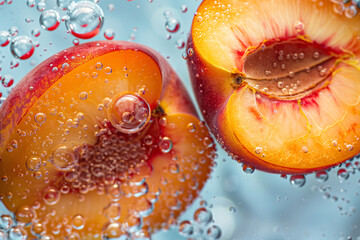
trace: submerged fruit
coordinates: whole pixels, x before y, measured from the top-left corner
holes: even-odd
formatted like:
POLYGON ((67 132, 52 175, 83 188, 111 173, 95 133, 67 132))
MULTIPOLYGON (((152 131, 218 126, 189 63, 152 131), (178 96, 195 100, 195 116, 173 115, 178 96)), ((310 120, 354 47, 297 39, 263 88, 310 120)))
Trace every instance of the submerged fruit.
POLYGON ((71 239, 75 237, 90 239, 147 236, 152 232, 171 223, 197 196, 210 174, 215 149, 206 127, 197 119, 195 110, 181 82, 168 63, 156 52, 142 45, 133 43, 100 41, 79 45, 61 52, 48 59, 33 70, 16 86, 0 109, 0 177, 0 198, 9 210, 15 213, 15 218, 21 231, 27 230, 28 237, 48 237, 56 239, 71 239), (193 131, 188 131, 188 125, 194 126, 193 131))
POLYGON ((234 1, 224 0, 215 1, 206 0, 201 3, 194 19, 188 46, 188 64, 196 96, 207 123, 220 143, 234 159, 265 171, 288 173, 306 173, 328 168, 351 158, 360 153, 360 57, 360 16, 349 16, 335 13, 332 1, 294 0, 238 0, 234 1))

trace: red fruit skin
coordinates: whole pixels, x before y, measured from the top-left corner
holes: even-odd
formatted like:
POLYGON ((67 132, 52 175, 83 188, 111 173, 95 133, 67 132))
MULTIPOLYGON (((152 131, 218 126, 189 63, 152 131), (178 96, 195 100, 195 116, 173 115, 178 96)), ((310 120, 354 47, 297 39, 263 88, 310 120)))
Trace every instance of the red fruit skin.
MULTIPOLYGON (((131 42, 119 41, 96 41, 83 44, 66 49, 52 56, 40 64, 27 74, 17 85, 12 91, 0 108, 0 152, 3 151, 11 133, 12 133, 22 118, 41 95, 67 73, 84 63, 102 55, 112 52, 128 49, 132 49, 136 51, 141 51, 149 55, 159 66, 162 76, 162 86, 158 86, 162 89, 162 94, 159 100, 165 105, 164 109, 167 114, 176 113, 186 113, 197 117, 196 111, 184 86, 181 81, 168 62, 156 51, 144 45, 131 42), (75 56, 79 54, 82 56, 70 61, 71 56, 75 56), (62 69, 63 63, 68 63, 68 68, 62 69), (57 68, 56 72, 53 68, 57 68)), ((156 106, 149 106, 153 109, 156 106)))
POLYGON ((312 173, 338 165, 338 163, 332 165, 328 165, 324 167, 308 169, 303 169, 289 168, 269 163, 258 158, 246 149, 236 137, 226 122, 225 110, 228 100, 235 90, 231 85, 232 78, 233 78, 232 74, 211 64, 201 57, 193 43, 192 35, 190 35, 187 46, 187 50, 192 49, 192 54, 189 54, 187 62, 191 81, 199 107, 202 111, 202 114, 208 127, 218 142, 229 155, 230 157, 239 162, 250 165, 261 171, 272 173, 301 174, 312 173))

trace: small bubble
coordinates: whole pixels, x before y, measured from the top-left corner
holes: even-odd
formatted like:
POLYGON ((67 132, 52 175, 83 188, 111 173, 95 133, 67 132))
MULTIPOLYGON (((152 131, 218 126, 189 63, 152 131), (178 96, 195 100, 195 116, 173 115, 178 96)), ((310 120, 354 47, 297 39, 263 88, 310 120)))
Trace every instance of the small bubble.
POLYGON ((326 171, 319 171, 321 172, 317 172, 315 176, 316 176, 316 179, 320 182, 324 182, 328 180, 328 175, 326 171))
POLYGON ((43 113, 37 113, 34 118, 35 119, 35 123, 36 122, 40 125, 41 125, 46 122, 46 115, 43 113))
POLYGON ((179 21, 175 18, 173 17, 169 17, 171 18, 167 18, 165 23, 165 27, 167 31, 171 33, 175 33, 180 29, 180 25, 179 21))
POLYGON ((82 92, 79 94, 79 98, 82 100, 86 100, 88 96, 88 93, 86 92, 82 92))
POLYGON ((18 33, 18 28, 15 26, 13 26, 9 28, 9 34, 12 36, 16 36, 18 33))
POLYGON ((183 49, 185 47, 185 43, 183 39, 178 39, 176 42, 176 47, 179 49, 183 49))
POLYGON ((37 10, 41 12, 45 10, 46 8, 46 3, 42 1, 40 1, 37 5, 37 10))
POLYGON ((203 207, 200 208, 195 211, 195 212, 193 217, 196 222, 201 225, 204 226, 208 225, 213 219, 213 217, 211 211, 203 207))
POLYGON ((35 37, 39 37, 41 33, 41 31, 40 30, 36 28, 37 29, 33 29, 31 32, 32 36, 35 37))
POLYGON ((11 228, 8 233, 8 240, 26 240, 27 238, 27 232, 24 228, 20 226, 16 226, 11 228))
POLYGON ((320 53, 318 52, 314 52, 313 54, 313 58, 316 59, 318 59, 320 57, 320 53))
POLYGON ((36 0, 27 0, 27 6, 30 7, 34 7, 36 3, 36 0))
POLYGON ((80 44, 80 43, 79 39, 74 39, 73 42, 74 46, 76 46, 80 44))
POLYGON ((185 5, 182 5, 180 8, 181 12, 186 13, 188 9, 189 8, 185 5))
POLYGON ((251 165, 243 164, 243 171, 248 174, 252 174, 255 170, 255 167, 251 165))
POLYGON ((110 67, 106 67, 104 70, 106 74, 111 74, 112 73, 112 69, 110 67))
POLYGON ((101 62, 97 62, 95 65, 95 67, 97 70, 101 70, 103 67, 103 66, 101 62))
POLYGON ((56 2, 58 7, 62 9, 63 10, 68 10, 68 9, 70 5, 73 1, 74 0, 57 0, 56 2))
POLYGON ((51 10, 46 10, 41 13, 39 20, 40 24, 42 28, 48 31, 54 31, 59 26, 60 22, 60 16, 58 12, 56 10, 50 9, 51 10))
POLYGON ((72 219, 72 226, 74 229, 79 230, 83 229, 85 225, 85 218, 80 214, 76 214, 72 219))
POLYGON ((15 215, 16 222, 22 224, 20 225, 29 226, 33 220, 35 216, 35 211, 31 208, 30 207, 25 205, 26 206, 22 206, 16 210, 15 215))
POLYGON ((2 77, 1 78, 1 82, 2 86, 4 86, 6 88, 11 87, 13 85, 14 81, 13 77, 10 75, 7 74, 2 77))
POLYGON ((11 38, 10 33, 7 31, 0 31, 0 46, 3 47, 7 46, 10 42, 11 38))
POLYGON ((121 223, 115 221, 113 222, 109 222, 104 225, 102 229, 101 234, 102 239, 106 240, 119 239, 123 240, 127 240, 129 239, 129 235, 128 234, 123 228, 121 224, 121 223))
POLYGON ((221 231, 220 227, 216 225, 212 225, 207 231, 207 237, 208 237, 207 239, 211 240, 215 240, 220 239, 221 235, 221 231))
POLYGON ((11 216, 9 215, 3 214, 2 216, 1 214, 0 221, 0 229, 4 230, 8 230, 12 227, 13 223, 13 220, 11 216))
POLYGON ((113 40, 115 37, 115 31, 112 29, 107 29, 104 31, 104 35, 105 39, 109 40, 113 40))
POLYGON ((303 22, 299 20, 295 22, 294 27, 296 32, 301 33, 304 29, 305 26, 303 22))
POLYGON ((187 123, 187 128, 189 132, 195 132, 196 128, 194 123, 189 123, 188 125, 187 123))
POLYGON ((347 7, 346 6, 345 12, 345 16, 348 18, 354 18, 357 14, 358 13, 357 10, 356 6, 352 5, 347 7))
POLYGON ((290 183, 295 187, 299 188, 304 186, 306 182, 306 179, 304 175, 292 175, 290 178, 290 183))
POLYGON ((11 41, 10 48, 12 55, 17 58, 23 60, 30 58, 33 54, 35 50, 35 47, 33 42, 31 38, 27 36, 18 36, 11 41))
POLYGON ((170 152, 173 146, 173 144, 170 138, 166 137, 164 137, 160 140, 159 145, 159 147, 161 151, 161 152, 166 153, 170 152))
POLYGON ((192 236, 194 232, 194 228, 192 223, 191 222, 186 220, 187 221, 182 221, 179 225, 179 232, 182 236, 187 237, 192 236))
POLYGON ((48 205, 54 205, 59 202, 60 197, 60 193, 56 188, 52 187, 48 187, 45 191, 43 197, 44 203, 48 205))
POLYGON ((63 170, 70 170, 77 162, 77 156, 72 149, 69 148, 65 146, 59 146, 54 152, 52 156, 52 162, 58 169, 63 170))
POLYGON ((118 220, 120 217, 121 209, 119 204, 117 203, 111 202, 110 204, 103 209, 103 214, 110 220, 118 220))
POLYGON ((36 171, 40 168, 41 164, 41 159, 40 159, 37 157, 31 157, 26 160, 26 166, 28 170, 32 171, 36 171))
POLYGON ((338 170, 337 175, 341 180, 347 180, 349 177, 349 173, 346 169, 342 168, 338 170))

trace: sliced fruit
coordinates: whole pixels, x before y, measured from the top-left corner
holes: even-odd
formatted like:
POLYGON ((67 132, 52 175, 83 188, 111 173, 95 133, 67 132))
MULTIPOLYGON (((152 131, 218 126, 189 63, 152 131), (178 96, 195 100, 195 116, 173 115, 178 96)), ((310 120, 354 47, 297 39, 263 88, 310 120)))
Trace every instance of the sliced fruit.
POLYGON ((266 0, 234 1, 224 0, 216 1, 206 0, 201 3, 194 19, 188 45, 188 64, 193 85, 198 102, 208 125, 221 144, 234 159, 262 170, 280 173, 306 173, 328 168, 351 158, 360 152, 359 136, 360 132, 360 27, 360 16, 339 15, 333 11, 333 3, 329 1, 266 0))
POLYGON ((148 235, 154 231, 170 224, 169 219, 176 219, 197 196, 210 174, 215 149, 206 127, 197 119, 195 110, 182 84, 167 62, 159 54, 144 46, 132 43, 99 41, 85 44, 65 50, 45 61, 26 76, 11 93, 0 109, 1 139, 0 160, 0 197, 5 206, 15 214, 17 222, 28 230, 28 236, 51 236, 60 239, 76 237, 93 239, 148 235))

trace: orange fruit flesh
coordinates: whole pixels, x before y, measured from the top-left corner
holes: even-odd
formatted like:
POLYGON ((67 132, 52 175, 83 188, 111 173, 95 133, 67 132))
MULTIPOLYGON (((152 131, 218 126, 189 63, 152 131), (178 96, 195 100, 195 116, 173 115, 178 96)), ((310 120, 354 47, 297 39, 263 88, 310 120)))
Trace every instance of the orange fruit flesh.
MULTIPOLYGON (((73 187, 71 182, 65 182, 64 176, 73 170, 78 171, 82 167, 81 162, 62 171, 53 165, 55 149, 66 149, 72 153, 73 149, 80 149, 86 146, 99 146, 100 137, 109 132, 111 128, 107 119, 107 107, 113 97, 122 92, 138 94, 146 100, 152 111, 156 107, 160 98, 162 81, 160 69, 151 57, 139 50, 122 50, 106 54, 89 61, 67 73, 42 95, 23 117, 7 143, 6 148, 0 155, 0 174, 6 181, 0 181, 0 195, 3 202, 8 209, 15 212, 26 206, 36 206, 36 221, 46 225, 47 233, 60 238, 75 233, 92 238, 99 238, 103 227, 109 220, 104 215, 104 210, 109 214, 115 214, 117 208, 112 205, 111 210, 105 210, 113 200, 120 206, 119 221, 125 223, 138 212, 150 206, 148 201, 155 203, 155 209, 148 217, 144 218, 144 225, 151 229, 159 229, 170 216, 177 217, 196 196, 207 178, 210 171, 214 149, 213 145, 204 146, 205 135, 209 139, 207 130, 200 126, 196 118, 186 114, 172 114, 161 120, 162 125, 158 124, 159 118, 155 116, 143 130, 133 135, 120 134, 123 144, 117 148, 126 149, 121 153, 127 157, 126 146, 136 152, 137 146, 149 151, 136 160, 130 156, 127 165, 129 172, 122 171, 116 176, 118 185, 97 189, 98 185, 107 185, 104 181, 89 183, 88 190, 81 191, 81 186, 73 187), (173 148, 169 153, 161 152, 156 148, 163 137, 167 137, 172 140, 173 148), (129 186, 131 178, 136 182, 145 177, 149 192, 138 197, 133 196, 136 191, 144 191, 145 183, 140 186, 129 186), (72 218, 81 215, 86 227, 79 229, 71 227, 72 218), (145 147, 145 137, 150 134, 154 137, 152 147, 145 147), (49 186, 56 188, 60 197, 56 199, 56 194, 49 193, 49 186), (187 129, 187 124, 193 124, 195 131, 184 134, 187 129), (111 194, 119 194, 120 191, 122 196, 115 200, 111 194), (198 186, 193 188, 191 180, 196 179, 198 186), (160 192, 163 192, 156 204, 154 200, 160 192), (202 162, 198 165, 192 165, 192 160, 202 162), (204 149, 199 153, 194 152, 194 148, 204 149), (199 171, 193 174, 190 166, 199 171), (64 187, 68 189, 68 193, 64 193, 64 187), (179 202, 179 206, 171 207, 179 202), (163 186, 165 179, 168 184, 163 186), (129 191, 133 193, 124 196, 129 191), (66 232, 67 227, 71 230, 66 232)), ((75 150, 77 158, 81 151, 75 150)), ((108 157, 107 152, 103 156, 108 157)))

